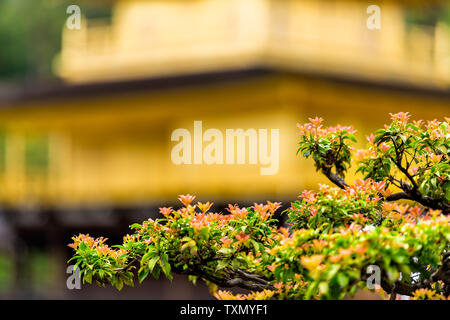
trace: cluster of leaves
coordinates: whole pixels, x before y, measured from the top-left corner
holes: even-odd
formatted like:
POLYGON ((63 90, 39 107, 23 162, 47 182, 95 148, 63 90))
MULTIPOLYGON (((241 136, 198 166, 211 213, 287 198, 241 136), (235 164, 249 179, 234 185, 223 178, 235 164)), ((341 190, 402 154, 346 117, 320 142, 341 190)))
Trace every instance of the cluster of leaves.
POLYGON ((384 191, 384 182, 377 183, 371 180, 357 180, 353 186, 342 189, 325 185, 320 185, 320 190, 317 192, 306 190, 300 195, 301 199, 292 203, 289 212, 289 221, 294 229, 298 229, 302 228, 328 231, 340 226, 347 226, 353 223, 358 223, 362 225, 371 224, 375 224, 380 218, 379 210, 381 209, 382 203, 380 199, 379 193, 384 191))
POLYGON ((161 271, 167 278, 172 279, 172 270, 190 275, 194 282, 198 276, 207 276, 210 281, 223 283, 229 280, 230 269, 254 271, 254 267, 249 269, 251 258, 259 257, 261 261, 267 254, 265 248, 275 245, 272 237, 277 231, 272 216, 279 207, 280 203, 255 204, 248 208, 241 208, 236 205, 229 205, 227 215, 209 212, 212 203, 203 203, 191 204, 195 197, 188 195, 179 197, 184 206, 178 210, 170 208, 160 208, 164 218, 155 220, 150 219, 140 224, 134 224, 130 227, 135 230, 134 234, 125 236, 122 245, 115 246, 115 250, 107 248, 103 239, 98 240, 82 235, 73 238, 74 242, 70 245, 78 252, 72 259, 76 259, 76 264, 81 266, 84 279, 90 282, 93 277, 99 284, 111 283, 121 290, 123 283, 132 284, 132 271, 137 267, 138 278, 141 283, 150 273, 154 278, 159 278, 161 271))
POLYGON ((359 162, 358 171, 364 174, 366 178, 371 178, 377 181, 386 181, 386 187, 392 185, 409 193, 418 192, 424 197, 429 197, 437 202, 450 201, 450 147, 449 118, 442 122, 435 120, 425 123, 421 120, 409 122, 409 113, 399 113, 392 116, 393 120, 391 124, 373 134, 368 137, 369 144, 368 148, 356 151, 356 157, 359 162))
MULTIPOLYGON (((386 281, 394 282, 402 272, 402 281, 412 281, 408 275, 414 272, 421 276, 413 280, 419 282, 428 278, 441 262, 441 253, 450 247, 450 219, 437 211, 430 211, 418 219, 418 209, 400 205, 384 206, 381 210, 384 221, 379 227, 363 228, 364 221, 353 221, 349 226, 338 229, 308 229, 292 227, 293 233, 284 228, 277 229, 270 218, 279 205, 271 203, 245 208, 230 206, 230 214, 223 215, 206 211, 210 204, 189 205, 186 201, 187 205, 176 211, 170 208, 160 209, 166 217, 156 221, 150 220, 132 226, 136 234, 125 236, 123 244, 114 249, 108 248, 103 238, 96 239, 82 235, 74 237, 71 246, 78 252, 73 258, 82 270, 83 279, 90 284, 93 279, 102 286, 109 282, 120 290, 124 284, 133 286, 134 268, 141 283, 150 273, 157 279, 161 272, 171 280, 173 271, 190 275, 194 282, 199 276, 210 283, 214 296, 223 299, 266 299, 275 297, 281 299, 339 299, 365 286, 361 280, 368 265, 377 265, 386 272, 386 281), (226 285, 231 275, 240 276, 266 286, 247 295, 234 295, 227 291, 218 290, 217 285, 226 285), (402 214, 407 207, 410 212, 402 214), (198 207, 205 211, 197 212, 198 207)), ((188 195, 181 199, 194 198, 188 195)))
MULTIPOLYGON (((395 228, 387 228, 383 223, 380 227, 365 228, 355 223, 346 228, 341 228, 339 232, 323 233, 318 230, 308 229, 297 230, 285 238, 282 245, 276 246, 270 251, 274 259, 274 263, 270 266, 277 280, 282 283, 290 283, 294 288, 297 281, 301 281, 305 290, 304 296, 298 297, 299 290, 292 291, 293 298, 305 298, 342 299, 348 294, 352 295, 359 289, 366 288, 366 283, 361 280, 365 277, 368 265, 377 265, 384 273, 384 280, 391 284, 398 280, 402 274, 401 281, 408 284, 419 283, 428 278, 441 262, 441 254, 444 250, 448 250, 450 245, 450 219, 437 211, 415 223, 411 216, 409 222, 402 224, 398 223, 395 228), (411 278, 410 274, 420 274, 415 279, 411 278)), ((394 212, 385 212, 389 215, 394 212)), ((392 218, 396 219, 395 214, 392 218)))
POLYGON ((436 293, 436 291, 431 289, 425 289, 421 288, 423 289, 419 289, 414 292, 412 297, 411 300, 450 300, 450 298, 446 298, 444 295, 436 293))
POLYGON ((299 145, 297 153, 301 152, 305 158, 312 156, 317 170, 321 170, 328 171, 334 168, 338 175, 345 173, 350 166, 351 160, 351 147, 347 141, 357 142, 354 134, 356 131, 350 126, 341 126, 322 128, 323 119, 318 117, 309 120, 312 122, 302 125, 298 125, 300 137, 299 145))
POLYGON ((208 284, 212 295, 219 299, 341 299, 367 287, 368 267, 376 265, 381 271, 380 280, 375 289, 395 298, 397 294, 408 295, 415 299, 446 299, 450 294, 450 218, 448 214, 448 122, 431 121, 422 131, 420 123, 408 124, 408 113, 392 114, 393 122, 375 135, 369 137, 369 149, 359 152, 359 171, 367 176, 349 185, 345 180, 344 174, 350 164, 354 129, 347 127, 321 128, 321 118, 311 119, 311 123, 299 127, 301 131, 300 151, 307 157, 312 155, 317 166, 337 187, 321 185, 319 191, 306 191, 286 210, 289 216, 289 228, 279 227, 273 216, 281 203, 256 204, 247 208, 229 204, 227 214, 211 212, 212 203, 193 202, 195 197, 188 195, 179 198, 183 206, 176 210, 171 207, 159 209, 163 218, 132 225, 135 234, 125 236, 122 244, 109 249, 103 238, 95 239, 84 235, 74 236, 71 246, 76 252, 73 258, 81 269, 83 279, 90 283, 95 280, 99 285, 111 284, 120 289, 125 285, 132 285, 135 277, 141 282, 150 275, 157 279, 162 273, 171 280, 174 273, 187 275, 194 282, 201 278, 208 284), (247 294, 234 294, 220 288, 238 287, 251 291, 247 294), (401 192, 393 193, 392 188, 400 188, 401 192), (424 180, 430 189, 423 189, 424 180), (417 170, 412 167, 412 162, 419 166, 417 170))
POLYGON ((81 234, 72 238, 74 242, 68 246, 72 248, 77 252, 68 262, 75 261, 75 266, 80 269, 80 275, 83 279, 83 282, 91 283, 95 280, 99 286, 104 286, 105 282, 109 282, 121 291, 124 284, 133 286, 133 275, 130 271, 125 272, 121 272, 127 263, 128 258, 128 254, 127 250, 110 248, 105 242, 107 239, 102 237, 95 239, 87 235, 81 234))

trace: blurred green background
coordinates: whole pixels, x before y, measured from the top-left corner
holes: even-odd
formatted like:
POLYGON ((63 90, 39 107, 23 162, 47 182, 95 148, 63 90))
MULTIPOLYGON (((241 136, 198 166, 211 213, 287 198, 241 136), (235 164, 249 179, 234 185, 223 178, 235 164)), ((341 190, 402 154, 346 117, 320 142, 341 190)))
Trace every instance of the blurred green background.
MULTIPOLYGON (((0 7, 0 81, 4 82, 21 81, 32 81, 53 78, 52 65, 54 57, 61 49, 61 38, 62 28, 68 16, 65 9, 75 1, 53 0, 0 0, 0 7)), ((111 18, 111 3, 103 1, 83 1, 83 13, 88 19, 103 18, 111 18)))

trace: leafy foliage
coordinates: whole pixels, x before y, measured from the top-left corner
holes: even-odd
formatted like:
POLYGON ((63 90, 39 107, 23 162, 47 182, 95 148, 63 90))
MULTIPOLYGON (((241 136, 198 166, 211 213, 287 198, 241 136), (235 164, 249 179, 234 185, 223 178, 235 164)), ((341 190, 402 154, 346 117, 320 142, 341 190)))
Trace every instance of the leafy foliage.
POLYGON ((370 144, 368 150, 360 150, 358 153, 360 160, 358 171, 362 172, 366 178, 371 178, 380 181, 386 180, 387 186, 392 184, 401 189, 418 190, 424 197, 450 202, 450 182, 448 178, 450 171, 448 157, 450 145, 450 135, 448 131, 448 121, 442 122, 434 120, 424 124, 421 120, 408 123, 409 113, 400 113, 393 116, 394 121, 383 129, 379 130, 368 138, 370 144))
POLYGON ((150 276, 157 278, 162 274, 172 280, 173 273, 186 274, 194 283, 199 279, 206 281, 212 294, 219 299, 341 299, 367 287, 367 266, 377 265, 381 270, 380 281, 374 290, 394 298, 397 294, 408 295, 414 299, 446 299, 450 294, 450 219, 448 215, 448 198, 450 177, 448 119, 444 122, 432 121, 425 125, 421 122, 408 123, 408 113, 392 115, 392 123, 368 138, 368 150, 357 150, 358 172, 366 175, 349 186, 343 177, 352 161, 353 128, 340 126, 323 129, 320 118, 310 119, 311 123, 300 126, 299 150, 306 157, 312 156, 318 170, 325 174, 337 187, 321 185, 318 191, 305 191, 287 209, 289 228, 279 227, 273 216, 282 204, 269 202, 245 208, 230 204, 226 214, 211 211, 212 203, 194 203, 195 197, 190 195, 180 196, 181 208, 160 208, 163 218, 132 225, 133 234, 125 236, 122 244, 111 248, 106 245, 106 239, 79 235, 70 246, 76 251, 72 260, 80 267, 84 281, 90 283, 95 281, 100 285, 111 284, 120 290, 124 284, 132 286, 135 277, 141 282, 150 276), (252 291, 247 294, 233 294, 218 288, 238 287, 252 291))

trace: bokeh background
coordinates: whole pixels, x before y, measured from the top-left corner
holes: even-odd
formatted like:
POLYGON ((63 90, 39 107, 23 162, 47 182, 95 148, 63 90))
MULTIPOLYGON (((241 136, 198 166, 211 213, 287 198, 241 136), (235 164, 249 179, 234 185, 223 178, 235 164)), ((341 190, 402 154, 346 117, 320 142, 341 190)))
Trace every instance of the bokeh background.
POLYGON ((306 188, 313 188, 326 181, 314 172, 313 163, 296 156, 297 123, 316 115, 324 118, 327 124, 353 124, 358 130, 359 146, 364 147, 364 137, 389 120, 389 112, 409 111, 415 119, 430 120, 450 115, 450 3, 446 1, 240 0, 59 1, 47 0, 0 0, 0 299, 210 299, 205 285, 192 286, 185 277, 176 277, 174 281, 153 280, 121 292, 84 285, 81 290, 68 290, 66 268, 71 252, 67 246, 72 235, 80 232, 109 237, 111 242, 120 242, 131 223, 157 217, 159 206, 177 206, 178 194, 194 193, 200 201, 214 201, 219 211, 228 203, 250 204, 256 201, 280 201, 287 204, 306 188), (171 160, 171 132, 179 127, 192 130, 194 120, 202 120, 204 128, 280 129, 280 162, 278 174, 260 176, 260 165, 174 165, 171 160), (67 7, 74 4, 81 8, 81 28, 75 31, 66 27, 67 7), (381 10, 381 29, 369 30, 366 25, 368 5, 378 5, 381 10))

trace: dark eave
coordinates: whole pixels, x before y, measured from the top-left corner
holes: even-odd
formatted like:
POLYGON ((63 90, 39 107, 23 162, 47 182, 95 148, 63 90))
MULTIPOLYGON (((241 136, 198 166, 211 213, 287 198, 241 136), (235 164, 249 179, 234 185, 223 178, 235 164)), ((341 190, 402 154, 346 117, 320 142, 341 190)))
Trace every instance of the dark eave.
POLYGON ((391 82, 384 82, 351 77, 313 72, 286 70, 275 68, 254 66, 249 68, 171 76, 97 83, 73 84, 69 85, 61 82, 46 84, 33 83, 0 90, 0 107, 13 107, 32 102, 74 99, 82 99, 92 97, 134 92, 152 92, 162 90, 173 90, 179 88, 248 80, 265 76, 282 74, 332 82, 345 85, 378 90, 394 92, 437 99, 450 100, 450 89, 442 89, 433 87, 415 86, 403 83, 391 82))

